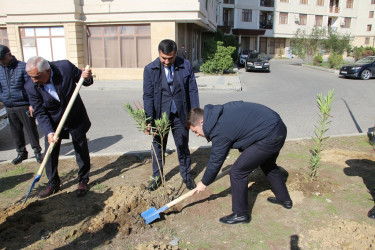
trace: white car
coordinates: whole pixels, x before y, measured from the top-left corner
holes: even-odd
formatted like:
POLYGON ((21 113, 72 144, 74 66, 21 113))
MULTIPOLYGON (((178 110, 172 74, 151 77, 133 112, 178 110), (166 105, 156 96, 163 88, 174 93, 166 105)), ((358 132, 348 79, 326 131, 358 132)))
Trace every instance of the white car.
POLYGON ((9 123, 7 116, 6 109, 4 105, 0 101, 0 130, 4 129, 9 123))

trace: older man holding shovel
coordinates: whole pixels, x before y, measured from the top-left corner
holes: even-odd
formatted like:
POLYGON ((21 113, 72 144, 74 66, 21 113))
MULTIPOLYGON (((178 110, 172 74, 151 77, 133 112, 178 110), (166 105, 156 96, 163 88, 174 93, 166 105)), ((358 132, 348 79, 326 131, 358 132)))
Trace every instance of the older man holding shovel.
POLYGON ((259 166, 271 184, 275 197, 269 197, 268 201, 272 203, 281 205, 289 210, 293 204, 279 168, 276 164, 276 160, 285 141, 287 132, 286 127, 278 114, 272 110, 260 104, 237 101, 227 103, 223 105, 206 105, 204 109, 196 108, 190 111, 186 122, 188 127, 198 136, 205 137, 208 141, 212 141, 212 148, 210 158, 206 170, 202 179, 195 188, 194 193, 198 193, 204 191, 208 185, 214 181, 231 147, 239 150, 242 154, 238 158, 231 168, 230 174, 232 197, 232 208, 233 214, 220 218, 220 222, 227 224, 249 223, 251 219, 249 214, 248 199, 248 175, 259 166))
POLYGON ((84 196, 88 190, 88 186, 90 167, 90 159, 86 135, 91 125, 89 118, 82 100, 78 94, 76 98, 59 136, 59 138, 54 138, 54 134, 65 111, 71 97, 80 78, 84 78, 83 85, 88 86, 93 83, 92 74, 90 69, 82 71, 76 67, 68 60, 49 62, 45 59, 41 57, 36 56, 29 59, 26 65, 26 70, 30 78, 24 85, 29 97, 30 103, 34 109, 34 114, 45 134, 45 140, 46 148, 53 142, 54 146, 51 155, 46 164, 46 173, 49 181, 47 187, 38 194, 39 198, 44 198, 60 190, 60 179, 57 171, 61 139, 68 139, 71 134, 76 157, 76 161, 79 167, 78 176, 79 183, 77 193, 78 197, 84 196))

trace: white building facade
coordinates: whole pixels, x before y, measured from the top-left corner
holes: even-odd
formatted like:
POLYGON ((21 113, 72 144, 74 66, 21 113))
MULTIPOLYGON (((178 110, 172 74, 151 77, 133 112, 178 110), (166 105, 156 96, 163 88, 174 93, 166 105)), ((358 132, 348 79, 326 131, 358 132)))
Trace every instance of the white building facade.
POLYGON ((374 15, 375 7, 375 0, 250 0, 221 0, 220 5, 218 28, 223 30, 226 34, 232 34, 237 36, 242 49, 247 49, 256 50, 271 56, 275 56, 280 55, 285 56, 289 55, 290 41, 298 29, 302 29, 309 33, 314 26, 330 28, 335 32, 342 34, 349 34, 353 39, 352 46, 375 46, 375 33, 374 29, 375 19, 374 15))

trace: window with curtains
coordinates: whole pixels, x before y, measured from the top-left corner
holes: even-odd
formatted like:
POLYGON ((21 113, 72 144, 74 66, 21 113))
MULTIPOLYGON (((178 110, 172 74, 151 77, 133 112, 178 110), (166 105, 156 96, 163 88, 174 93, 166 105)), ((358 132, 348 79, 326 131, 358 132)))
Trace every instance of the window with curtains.
POLYGON ((243 9, 242 12, 242 22, 252 22, 252 10, 250 9, 243 9))
POLYGON ((281 24, 288 24, 288 13, 280 13, 279 22, 281 24))
POLYGON ((374 16, 374 11, 370 11, 369 14, 369 18, 373 18, 374 16))
POLYGON ((371 31, 372 29, 372 25, 370 24, 368 25, 367 26, 367 31, 371 31))
POLYGON ((280 0, 280 2, 287 2, 288 4, 289 0, 280 0))
POLYGON ((324 0, 316 0, 316 5, 319 6, 324 6, 324 0))
POLYGON ((308 0, 300 0, 300 4, 308 4, 308 0))
POLYGON ((64 31, 64 27, 28 27, 24 28, 20 28, 21 40, 24 59, 22 60, 26 61, 33 56, 40 56, 50 61, 54 61, 59 60, 66 59, 66 53, 64 31))
POLYGON ((299 24, 302 25, 306 25, 307 23, 307 15, 305 14, 299 14, 299 24))
POLYGON ((367 46, 370 42, 370 39, 371 38, 367 37, 365 39, 365 43, 367 46))
POLYGON ((319 15, 316 15, 315 18, 315 25, 318 26, 322 26, 323 22, 323 16, 319 15))
POLYGON ((5 28, 0 28, 0 44, 5 45, 9 47, 9 42, 7 34, 7 29, 5 28))
POLYGON ((351 24, 351 18, 349 17, 345 17, 344 22, 344 28, 350 28, 351 24))
POLYGON ((355 0, 347 0, 346 4, 346 8, 353 8, 353 1, 355 0))
POLYGON ((88 34, 89 56, 90 63, 92 67, 105 68, 142 68, 151 62, 151 48, 150 25, 125 25, 121 26, 89 26, 87 30, 88 34))

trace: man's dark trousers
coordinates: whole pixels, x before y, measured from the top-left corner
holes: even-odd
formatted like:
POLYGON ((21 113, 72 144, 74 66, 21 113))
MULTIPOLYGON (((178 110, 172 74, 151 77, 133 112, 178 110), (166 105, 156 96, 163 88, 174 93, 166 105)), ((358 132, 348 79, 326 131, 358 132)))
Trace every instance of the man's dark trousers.
POLYGON ((279 201, 289 201, 291 200, 281 172, 279 168, 276 164, 276 160, 282 147, 284 144, 286 136, 286 127, 281 121, 279 124, 271 134, 262 140, 255 143, 245 149, 233 165, 230 171, 231 188, 232 198, 232 212, 241 215, 249 215, 248 194, 248 175, 259 166, 268 179, 272 186, 272 190, 279 201))
MULTIPOLYGON (((186 180, 191 177, 190 175, 191 163, 191 159, 190 152, 188 147, 189 137, 189 131, 181 121, 178 114, 172 114, 171 112, 170 117, 171 128, 177 150, 178 157, 180 165, 180 173, 183 179, 186 180)), ((159 160, 160 167, 162 168, 161 161, 161 154, 162 156, 161 147, 161 141, 159 136, 155 136, 153 141, 153 145, 158 156, 159 160)), ((160 176, 158 165, 154 154, 152 151, 153 155, 153 177, 160 176)), ((168 139, 168 133, 163 140, 163 151, 165 155, 166 146, 168 139)))
MULTIPOLYGON (((90 165, 90 161, 89 152, 86 135, 83 135, 78 138, 72 138, 72 142, 75 150, 76 161, 79 167, 78 177, 80 182, 88 183, 89 179, 90 165)), ((55 187, 60 186, 60 179, 58 175, 58 162, 60 150, 61 142, 60 138, 59 141, 55 144, 50 156, 46 164, 46 174, 48 178, 50 186, 55 187)), ((49 145, 48 141, 48 137, 46 135, 45 140, 45 148, 48 149, 49 145)))
POLYGON ((26 112, 29 111, 29 105, 22 105, 24 106, 12 107, 6 107, 6 111, 9 119, 11 132, 16 144, 16 149, 18 153, 26 153, 27 151, 25 145, 26 145, 25 140, 24 131, 24 127, 29 138, 31 146, 35 153, 42 151, 39 142, 39 138, 37 129, 34 117, 27 116, 26 112))

